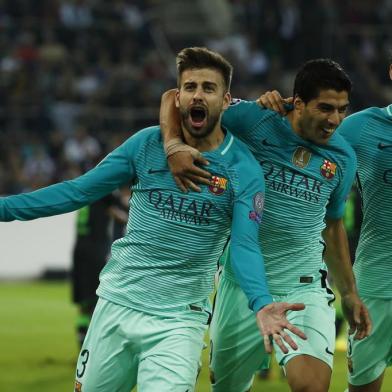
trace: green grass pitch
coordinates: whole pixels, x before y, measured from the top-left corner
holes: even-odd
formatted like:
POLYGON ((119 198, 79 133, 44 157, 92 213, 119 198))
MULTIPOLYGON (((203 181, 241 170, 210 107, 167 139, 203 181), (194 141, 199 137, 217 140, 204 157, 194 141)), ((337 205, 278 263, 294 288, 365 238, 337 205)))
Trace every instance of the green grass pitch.
MULTIPOLYGON (((0 283, 0 392, 69 392, 73 390, 74 369, 77 352, 77 346, 74 332, 75 308, 70 301, 70 285, 65 283, 30 282, 32 283, 0 283)), ((251 392, 285 392, 289 390, 284 380, 281 380, 278 367, 274 364, 270 381, 261 381, 257 380, 251 392)), ((346 386, 345 378, 346 368, 344 353, 338 352, 335 356, 335 366, 330 391, 343 392, 346 386)), ((203 358, 203 368, 196 388, 197 392, 209 391, 208 370, 207 366, 208 352, 204 349, 203 358)), ((392 391, 392 372, 387 370, 383 391, 392 391)))

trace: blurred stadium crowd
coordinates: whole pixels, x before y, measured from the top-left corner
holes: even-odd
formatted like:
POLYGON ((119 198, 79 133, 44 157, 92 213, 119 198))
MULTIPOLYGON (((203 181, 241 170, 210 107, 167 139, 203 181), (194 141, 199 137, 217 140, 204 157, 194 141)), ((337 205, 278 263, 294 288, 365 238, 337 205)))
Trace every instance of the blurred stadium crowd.
POLYGON ((387 82, 388 51, 392 42, 390 23, 392 19, 392 0, 275 0, 110 0, 0 0, 0 195, 32 190, 65 179, 74 177, 97 163, 109 151, 136 130, 156 123, 161 93, 175 85, 174 55, 185 46, 204 45, 227 56, 235 67, 232 95, 252 99, 266 89, 276 88, 288 95, 295 69, 306 59, 318 57, 331 57, 344 65, 354 81, 352 111, 368 106, 383 105, 392 102, 392 90, 387 82))

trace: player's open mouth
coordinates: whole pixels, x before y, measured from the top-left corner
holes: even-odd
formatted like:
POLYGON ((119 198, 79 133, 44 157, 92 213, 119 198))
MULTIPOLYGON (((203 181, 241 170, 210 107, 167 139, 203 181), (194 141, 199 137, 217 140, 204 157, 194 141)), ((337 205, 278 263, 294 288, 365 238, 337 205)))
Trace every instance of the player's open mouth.
POLYGON ((200 106, 195 106, 190 109, 190 116, 191 124, 193 128, 199 128, 203 127, 206 121, 207 115, 206 110, 204 107, 200 106))
POLYGON ((323 128, 322 131, 322 136, 324 137, 328 137, 332 136, 333 132, 334 134, 335 128, 323 128))

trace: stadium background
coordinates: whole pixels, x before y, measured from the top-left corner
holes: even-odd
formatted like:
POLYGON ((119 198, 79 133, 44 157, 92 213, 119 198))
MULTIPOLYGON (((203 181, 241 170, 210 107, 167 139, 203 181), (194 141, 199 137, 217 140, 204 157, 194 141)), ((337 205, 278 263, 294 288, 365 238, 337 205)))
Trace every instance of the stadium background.
MULTIPOLYGON (((317 57, 330 57, 342 64, 355 82, 350 111, 356 111, 368 106, 382 106, 392 102, 392 89, 387 75, 388 53, 392 45, 392 0, 247 0, 33 0, 0 0, 0 195, 29 191, 76 176, 92 167, 99 159, 135 131, 145 126, 156 124, 161 93, 175 85, 174 53, 186 46, 201 45, 221 52, 233 63, 235 70, 232 91, 233 96, 252 99, 267 89, 277 89, 290 96, 294 73, 303 61, 317 57)), ((74 310, 70 303, 68 282, 11 283, 0 273, 0 391, 63 391, 72 389, 74 359, 77 351, 73 330, 74 310)), ((338 353, 332 390, 343 390, 345 375, 343 354, 338 353)), ((288 391, 275 368, 272 381, 256 386, 266 391, 288 391)), ((207 374, 204 366, 199 391, 206 391, 207 374)), ((18 260, 5 259, 0 246, 1 264, 17 264, 18 260)), ((389 374, 384 390, 392 392, 392 381, 389 374)), ((56 276, 49 262, 45 276, 56 276)), ((24 243, 24 238, 15 238, 14 248, 24 243)), ((8 229, 1 224, 2 231, 8 229)))

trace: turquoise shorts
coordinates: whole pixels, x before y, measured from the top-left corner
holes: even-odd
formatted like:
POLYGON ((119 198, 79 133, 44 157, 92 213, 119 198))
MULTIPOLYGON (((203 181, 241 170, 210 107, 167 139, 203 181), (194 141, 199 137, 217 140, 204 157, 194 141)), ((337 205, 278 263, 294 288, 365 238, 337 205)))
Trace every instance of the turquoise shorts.
POLYGON ((365 385, 374 381, 380 377, 387 367, 392 365, 392 299, 382 299, 361 297, 362 300, 368 309, 372 323, 372 330, 370 336, 362 340, 354 340, 354 335, 348 335, 348 349, 347 353, 348 359, 348 380, 350 384, 356 386, 365 385))
MULTIPOLYGON (((219 283, 210 331, 211 345, 211 352, 210 365, 213 392, 241 392, 248 391, 252 385, 254 373, 269 366, 270 356, 265 352, 263 340, 257 327, 255 315, 248 307, 247 298, 239 286, 234 282, 225 278, 223 273, 219 283)), ((293 357, 304 354, 313 356, 325 362, 332 368, 335 345, 335 310, 330 303, 334 298, 333 294, 328 293, 326 289, 306 287, 284 296, 274 296, 274 301, 295 302, 303 302, 306 306, 305 310, 297 312, 288 312, 287 317, 290 322, 302 330, 309 338, 305 341, 287 331, 300 348, 295 351, 290 348, 288 354, 283 354, 274 343, 275 354, 278 362, 282 367, 293 357)))
POLYGON ((178 392, 193 391, 196 380, 204 335, 207 327, 205 313, 198 307, 194 311, 187 306, 170 313, 165 316, 149 314, 113 303, 103 299, 99 299, 85 340, 78 359, 76 372, 75 391, 88 392, 105 392, 109 391, 128 392, 137 384, 138 392, 150 392, 154 391, 167 392, 171 391, 178 392))

